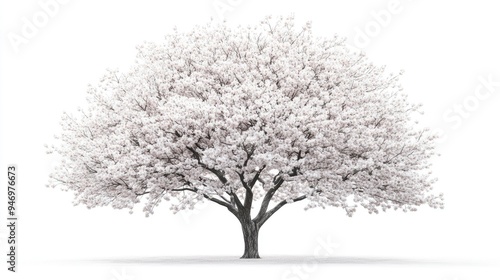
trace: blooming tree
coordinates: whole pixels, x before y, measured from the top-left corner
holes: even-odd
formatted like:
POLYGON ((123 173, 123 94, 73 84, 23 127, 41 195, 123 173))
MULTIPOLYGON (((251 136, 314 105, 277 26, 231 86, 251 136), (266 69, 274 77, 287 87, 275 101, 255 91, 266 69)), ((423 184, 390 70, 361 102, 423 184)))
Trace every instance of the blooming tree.
POLYGON ((308 200, 306 208, 331 206, 343 208, 350 217, 359 205, 374 213, 391 209, 414 210, 423 203, 433 207, 442 207, 442 196, 430 193, 433 181, 429 169, 429 158, 434 155, 434 136, 425 129, 415 129, 414 113, 419 112, 419 106, 409 103, 398 81, 399 75, 386 74, 383 68, 369 62, 363 54, 350 50, 341 38, 319 38, 312 35, 310 23, 300 27, 295 26, 293 18, 266 19, 256 26, 231 28, 224 24, 210 23, 188 32, 173 31, 162 43, 146 43, 138 47, 137 63, 127 72, 109 71, 97 86, 88 88, 88 105, 75 116, 65 114, 62 121, 62 132, 52 149, 63 158, 51 176, 50 185, 73 191, 76 203, 91 207, 110 205, 115 208, 133 208, 136 203, 143 202, 146 215, 153 213, 156 206, 163 200, 169 201, 173 212, 193 207, 197 203, 207 200, 224 207, 241 222, 245 244, 243 258, 258 258, 258 233, 263 224, 277 211, 287 204, 308 200))

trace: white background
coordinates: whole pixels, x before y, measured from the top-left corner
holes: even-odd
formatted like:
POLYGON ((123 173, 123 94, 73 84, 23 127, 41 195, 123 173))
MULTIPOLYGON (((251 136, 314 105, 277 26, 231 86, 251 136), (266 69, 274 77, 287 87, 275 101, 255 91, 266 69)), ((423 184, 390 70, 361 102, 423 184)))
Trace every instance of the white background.
MULTIPOLYGON (((500 81, 500 16, 494 1, 412 1, 408 0, 336 1, 195 0, 185 1, 73 1, 61 2, 44 23, 42 4, 50 1, 11 0, 0 3, 1 48, 0 53, 0 167, 4 170, 12 163, 18 166, 19 246, 19 274, 6 273, 6 263, 0 265, 2 273, 10 279, 128 279, 204 278, 239 279, 333 279, 499 279, 500 241, 499 216, 500 100, 500 84, 487 89, 480 80, 500 81), (158 41, 175 26, 182 30, 224 17, 230 25, 255 24, 266 15, 287 15, 293 12, 299 25, 311 19, 314 33, 320 36, 332 36, 336 33, 347 38, 350 44, 363 49, 370 59, 394 72, 405 69, 403 85, 413 101, 423 103, 425 112, 421 123, 443 133, 443 140, 439 147, 440 156, 434 160, 434 174, 439 178, 435 191, 445 193, 445 210, 435 210, 423 207, 415 213, 390 212, 372 216, 361 210, 349 219, 341 209, 303 211, 304 202, 282 208, 260 231, 260 260, 239 261, 244 246, 239 224, 230 213, 215 205, 200 205, 196 211, 173 215, 164 204, 150 218, 145 218, 139 206, 135 213, 104 208, 88 210, 82 206, 72 207, 72 194, 44 187, 55 161, 45 154, 44 144, 50 144, 59 128, 58 123, 63 111, 73 111, 84 102, 87 84, 96 82, 108 67, 124 69, 134 60, 135 46, 144 41, 158 41), (24 19, 39 26, 29 37, 21 34, 27 23, 24 19), (317 250, 327 263, 317 265, 312 257, 317 250), (13 36, 24 36, 21 44, 12 43, 13 36), (461 116, 457 110, 465 105, 466 112, 461 116), (229 9, 217 12, 217 5, 229 9)), ((1 253, 6 254, 6 226, 0 228, 1 253)), ((1 191, 1 219, 5 222, 6 206, 5 191, 1 191)), ((5 187, 6 176, 0 182, 5 187)))

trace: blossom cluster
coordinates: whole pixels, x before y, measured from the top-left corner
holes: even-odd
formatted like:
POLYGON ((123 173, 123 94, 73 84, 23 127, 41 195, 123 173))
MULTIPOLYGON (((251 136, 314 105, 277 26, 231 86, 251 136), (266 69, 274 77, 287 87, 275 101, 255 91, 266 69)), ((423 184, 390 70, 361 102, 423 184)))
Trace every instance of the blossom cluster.
POLYGON ((421 204, 442 208, 442 196, 433 194, 429 159, 434 155, 434 136, 428 130, 416 128, 413 118, 421 107, 410 103, 399 82, 400 74, 388 74, 383 67, 374 65, 361 53, 350 49, 341 37, 321 38, 313 36, 310 23, 298 28, 291 17, 275 19, 267 18, 255 26, 233 28, 213 22, 186 32, 173 31, 163 42, 145 43, 139 47, 135 64, 127 72, 109 71, 98 84, 88 89, 88 105, 76 115, 65 114, 62 120, 62 133, 51 149, 62 157, 61 163, 51 176, 50 186, 58 185, 75 192, 75 203, 82 203, 90 207, 110 205, 116 208, 131 208, 144 199, 144 211, 149 215, 162 200, 171 200, 171 210, 176 211, 192 207, 206 198, 233 204, 234 195, 243 201, 250 184, 254 201, 259 199, 275 187, 271 201, 289 203, 307 198, 307 207, 341 206, 350 216, 359 205, 374 213, 391 208, 414 211, 421 204))

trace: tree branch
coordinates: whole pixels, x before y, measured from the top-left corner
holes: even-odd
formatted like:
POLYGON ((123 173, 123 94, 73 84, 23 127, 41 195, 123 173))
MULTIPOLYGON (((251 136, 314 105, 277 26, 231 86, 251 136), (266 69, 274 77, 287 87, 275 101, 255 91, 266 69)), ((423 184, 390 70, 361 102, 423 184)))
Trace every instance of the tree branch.
POLYGON ((228 183, 227 182, 227 180, 224 176, 224 173, 221 171, 214 168, 211 168, 202 162, 201 161, 201 155, 194 149, 190 147, 186 147, 188 150, 192 152, 194 157, 200 165, 203 168, 211 172, 218 177, 219 180, 224 184, 228 183))
POLYGON ((274 181, 276 182, 274 186, 275 187, 270 188, 264 197, 263 201, 262 202, 261 207, 258 214, 257 215, 254 219, 254 221, 258 221, 263 218, 269 206, 269 204, 276 191, 280 188, 284 181, 282 178, 280 178, 274 181))
POLYGON ((244 188, 246 190, 244 203, 243 207, 246 213, 247 212, 249 215, 253 200, 253 193, 251 189, 245 180, 244 176, 244 172, 238 173, 240 172, 235 172, 237 173, 244 188))
POLYGON ((252 189, 255 184, 259 179, 259 177, 261 173, 266 167, 266 165, 264 165, 255 175, 251 181, 249 182, 248 186, 252 189))
POLYGON ((243 211, 244 207, 240 200, 236 194, 237 193, 235 193, 231 191, 230 193, 229 191, 229 194, 232 198, 236 205, 238 210, 243 211))
MULTIPOLYGON (((256 218, 255 222, 260 226, 261 226, 276 212, 282 207, 289 202, 285 201, 287 200, 283 200, 266 213, 261 217, 258 219, 256 218)), ((307 197, 306 195, 302 195, 302 196, 292 199, 292 201, 291 203, 303 200, 307 197)))
MULTIPOLYGON (((211 197, 206 194, 202 193, 202 196, 208 200, 209 200, 222 206, 226 207, 230 212, 236 216, 238 216, 238 212, 236 210, 231 204, 213 197, 211 197)), ((169 191, 190 191, 196 193, 198 193, 199 189, 195 188, 182 188, 178 189, 172 189, 169 191)))

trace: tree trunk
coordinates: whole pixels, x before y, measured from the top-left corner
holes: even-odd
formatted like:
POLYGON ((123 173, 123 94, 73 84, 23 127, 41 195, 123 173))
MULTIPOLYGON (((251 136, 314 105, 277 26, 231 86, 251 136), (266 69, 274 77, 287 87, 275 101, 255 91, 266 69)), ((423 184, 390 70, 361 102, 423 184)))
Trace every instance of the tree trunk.
POLYGON ((260 258, 258 251, 258 240, 259 226, 255 224, 252 220, 244 219, 246 220, 241 221, 245 246, 244 249, 244 253, 242 257, 241 256, 242 259, 247 258, 260 258))

